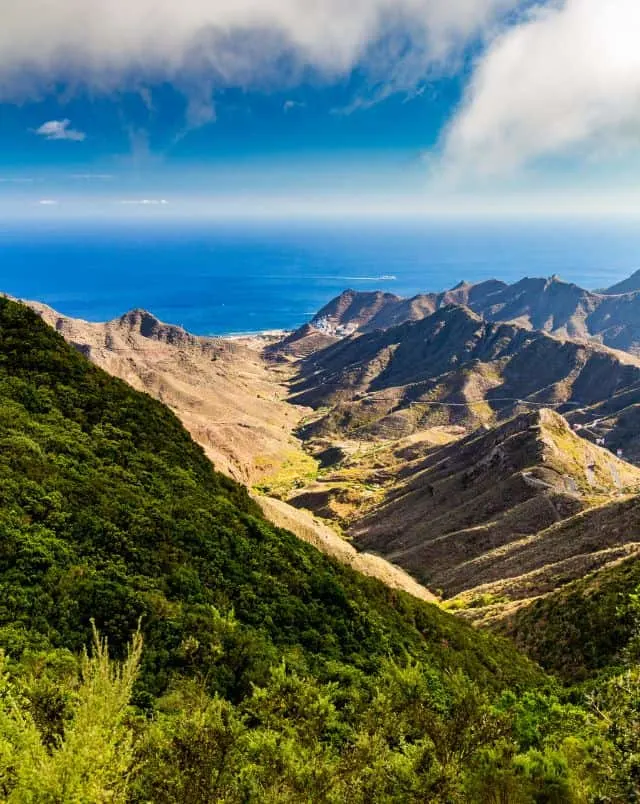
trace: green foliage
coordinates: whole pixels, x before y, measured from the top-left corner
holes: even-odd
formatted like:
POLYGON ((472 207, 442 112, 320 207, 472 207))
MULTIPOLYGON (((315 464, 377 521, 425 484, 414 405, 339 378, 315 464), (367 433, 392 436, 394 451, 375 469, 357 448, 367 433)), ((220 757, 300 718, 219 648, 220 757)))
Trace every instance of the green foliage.
POLYGON ((268 668, 285 653, 293 667, 320 674, 328 661, 341 661, 374 673, 382 657, 411 655, 441 668, 459 668, 491 687, 538 678, 537 671, 504 642, 476 634, 439 610, 354 573, 266 522, 244 489, 216 472, 168 408, 93 367, 26 307, 0 300, 0 646, 16 661, 27 651, 67 648, 77 653, 91 639, 91 617, 108 640, 115 657, 122 656, 141 616, 147 645, 135 700, 149 703, 166 689, 174 676, 199 675, 209 691, 238 702, 268 676, 268 668))
POLYGON ((586 680, 615 666, 621 667, 627 654, 635 651, 635 659, 640 658, 638 631, 640 608, 638 593, 640 589, 640 561, 634 558, 572 583, 565 589, 536 601, 516 614, 506 631, 532 658, 570 683, 586 680))
POLYGON ((127 659, 120 666, 110 661, 106 642, 95 630, 92 657, 84 651, 78 673, 65 691, 69 698, 63 730, 52 743, 46 729, 39 728, 34 713, 35 686, 34 679, 23 679, 21 686, 12 681, 4 666, 4 656, 0 668, 0 792, 3 801, 19 804, 58 804, 94 804, 98 802, 123 802, 127 800, 127 791, 134 758, 133 733, 128 721, 130 697, 137 674, 142 650, 142 639, 139 633, 134 636, 127 659))
POLYGON ((599 686, 591 697, 592 706, 601 718, 609 738, 613 743, 616 749, 608 764, 607 773, 611 789, 619 792, 619 801, 636 802, 640 801, 640 667, 635 663, 628 670, 599 686))
MULTIPOLYGON (((600 789, 621 802, 631 787, 611 770, 618 758, 633 779, 636 743, 611 731, 613 695, 591 710, 567 704, 553 696, 554 684, 504 640, 480 633, 443 611, 354 573, 265 521, 245 490, 216 472, 170 411, 92 366, 26 308, 3 299, 0 303, 0 648, 4 651, 0 679, 0 796, 15 802, 272 802, 582 802, 600 789), (115 657, 112 662, 92 623, 93 617, 115 657), (133 637, 140 621, 145 641, 133 637), (93 639, 91 658, 81 651, 93 639)), ((631 696, 623 715, 633 725, 631 696)))

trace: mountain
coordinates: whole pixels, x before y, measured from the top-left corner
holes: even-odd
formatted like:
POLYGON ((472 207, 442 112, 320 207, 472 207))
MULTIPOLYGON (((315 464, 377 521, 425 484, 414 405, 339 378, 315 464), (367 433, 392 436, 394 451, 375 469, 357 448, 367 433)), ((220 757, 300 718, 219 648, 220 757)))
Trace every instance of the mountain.
POLYGON ((562 337, 594 340, 612 348, 640 354, 640 289, 637 274, 605 291, 593 292, 563 281, 557 275, 550 278, 524 278, 512 284, 491 280, 475 284, 462 282, 450 290, 440 293, 427 293, 408 299, 386 294, 358 293, 349 290, 335 299, 310 321, 312 328, 322 328, 328 321, 331 334, 341 336, 387 328, 430 315, 435 311, 450 304, 465 305, 489 322, 513 322, 525 328, 541 330, 562 337))
MULTIPOLYGON (((598 673, 611 672, 612 667, 625 667, 625 654, 632 640, 637 639, 637 609, 633 601, 640 587, 640 560, 635 552, 628 558, 621 551, 620 559, 597 571, 591 572, 513 612, 496 623, 496 630, 509 636, 531 657, 566 681, 574 682, 595 677, 598 673)), ((583 530, 593 526, 601 533, 608 529, 624 538, 625 528, 638 533, 640 526, 640 498, 636 498, 604 507, 585 518, 583 530)), ((569 539, 573 534, 567 531, 566 535, 569 539)))
POLYGON ((389 558, 435 589, 441 589, 447 598, 462 594, 467 602, 485 596, 490 600, 521 601, 547 593, 592 570, 640 550, 639 529, 595 526, 612 498, 624 499, 640 490, 640 470, 614 457, 611 453, 578 437, 562 417, 548 409, 519 416, 488 432, 480 430, 461 440, 432 451, 426 458, 407 465, 379 505, 350 529, 355 545, 389 558))
POLYGON ((613 395, 608 399, 585 408, 568 414, 568 418, 584 438, 601 443, 611 450, 622 455, 628 461, 640 466, 640 387, 633 387, 613 395))
POLYGON ((348 336, 297 364, 297 374, 291 383, 291 401, 317 409, 318 415, 306 426, 305 434, 322 435, 340 433, 362 438, 398 438, 432 425, 461 424, 471 427, 495 423, 533 405, 559 406, 563 410, 587 406, 640 386, 640 362, 632 356, 589 343, 560 339, 513 324, 489 323, 465 307, 447 306, 423 319, 386 330, 348 336))
POLYGON ((45 305, 29 301, 30 306, 52 327, 98 366, 170 406, 218 469, 243 482, 257 482, 277 471, 282 464, 301 452, 300 442, 290 434, 305 412, 286 403, 285 376, 281 376, 276 365, 266 366, 260 351, 269 340, 204 338, 192 335, 180 327, 164 323, 145 310, 133 310, 108 323, 91 323, 64 316, 45 305))
POLYGON ((393 294, 378 291, 369 293, 346 290, 320 310, 311 321, 311 325, 315 328, 330 334, 343 335, 360 328, 366 324, 382 310, 396 305, 402 302, 401 298, 393 294))
MULTIPOLYGON (((3 604, 0 613, 0 644, 15 656, 30 646, 52 644, 77 649, 86 641, 92 615, 117 651, 123 650, 141 615, 152 654, 170 621, 176 634, 159 662, 169 667, 180 668, 180 643, 190 635, 212 636, 216 620, 197 617, 201 606, 234 612, 240 635, 254 631, 261 649, 273 656, 273 646, 293 646, 312 664, 323 656, 367 664, 379 653, 382 634, 402 652, 432 650, 415 624, 413 610, 452 640, 471 647, 471 633, 435 607, 422 604, 335 563, 291 535, 268 524, 243 487, 217 472, 168 408, 93 366, 27 308, 0 298, 0 413, 3 426, 1 519, 4 538, 0 564, 3 604), (350 616, 356 602, 360 612, 358 623, 350 616)), ((484 658, 468 654, 481 676, 484 658)), ((243 684, 241 675, 223 682, 235 686, 243 684)), ((487 640, 491 650, 508 647, 487 640)))
MULTIPOLYGON (((560 788, 562 800, 573 801, 586 784, 605 795, 612 781, 586 758, 597 724, 590 712, 559 702, 550 679, 506 641, 478 631, 437 608, 344 567, 265 519, 244 488, 216 471, 170 409, 91 364, 29 309, 2 298, 0 304, 0 644, 2 655, 0 710, 0 788, 6 800, 69 800, 70 789, 77 800, 214 801, 467 801, 510 791, 523 803, 550 799, 560 788), (131 634, 140 626, 143 636, 123 669, 110 666, 106 643, 96 640, 92 659, 77 656, 92 638, 92 617, 115 659, 125 657, 131 634), (132 675, 141 649, 143 659, 137 678, 132 675), (570 733, 572 750, 563 750, 570 733)), ((601 731, 599 744, 614 757, 615 744, 601 731)))
POLYGON ((333 334, 334 330, 326 327, 320 328, 311 324, 307 324, 273 344, 268 345, 265 350, 266 355, 274 359, 285 357, 297 359, 306 357, 335 343, 339 340, 340 336, 333 334))
POLYGON ((602 291, 603 294, 610 295, 617 295, 637 292, 640 291, 640 270, 638 270, 629 277, 617 283, 602 291))

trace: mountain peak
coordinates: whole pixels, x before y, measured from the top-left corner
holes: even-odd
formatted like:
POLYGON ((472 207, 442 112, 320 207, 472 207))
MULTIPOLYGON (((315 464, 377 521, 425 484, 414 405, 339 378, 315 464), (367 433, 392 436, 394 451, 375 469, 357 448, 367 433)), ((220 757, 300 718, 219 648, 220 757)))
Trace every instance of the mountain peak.
POLYGON ((189 333, 180 326, 165 324, 147 310, 140 308, 134 308, 121 316, 113 322, 119 327, 146 338, 175 345, 191 343, 195 343, 198 339, 189 333))

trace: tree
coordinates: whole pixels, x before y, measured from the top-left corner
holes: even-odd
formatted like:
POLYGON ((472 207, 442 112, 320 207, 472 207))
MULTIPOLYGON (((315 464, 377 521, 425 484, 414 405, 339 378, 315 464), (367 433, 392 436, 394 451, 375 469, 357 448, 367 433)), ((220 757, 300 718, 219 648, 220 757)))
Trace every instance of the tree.
POLYGON ((142 638, 139 631, 133 636, 125 662, 117 663, 110 659, 106 641, 93 625, 93 653, 84 651, 71 698, 70 712, 62 734, 49 746, 43 729, 36 724, 29 695, 28 681, 22 688, 10 678, 4 656, 0 660, 0 793, 8 803, 30 804, 97 804, 101 802, 116 804, 125 801, 134 755, 134 737, 129 718, 129 705, 141 658, 142 638))

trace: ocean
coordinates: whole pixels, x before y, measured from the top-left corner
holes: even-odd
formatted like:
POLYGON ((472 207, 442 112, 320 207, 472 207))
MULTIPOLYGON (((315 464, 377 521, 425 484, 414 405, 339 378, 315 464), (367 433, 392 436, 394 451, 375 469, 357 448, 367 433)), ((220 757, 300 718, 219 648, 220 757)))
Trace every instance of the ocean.
POLYGON ((402 295, 443 290, 463 280, 478 281, 493 277, 512 282, 524 276, 550 276, 554 274, 588 288, 608 287, 640 268, 640 226, 621 221, 544 222, 539 220, 530 223, 406 222, 253 224, 155 224, 148 222, 89 225, 0 224, 0 291, 22 298, 43 301, 63 313, 93 321, 108 320, 138 306, 149 310, 161 319, 200 334, 225 334, 295 328, 346 287, 367 291, 380 289, 402 295))

